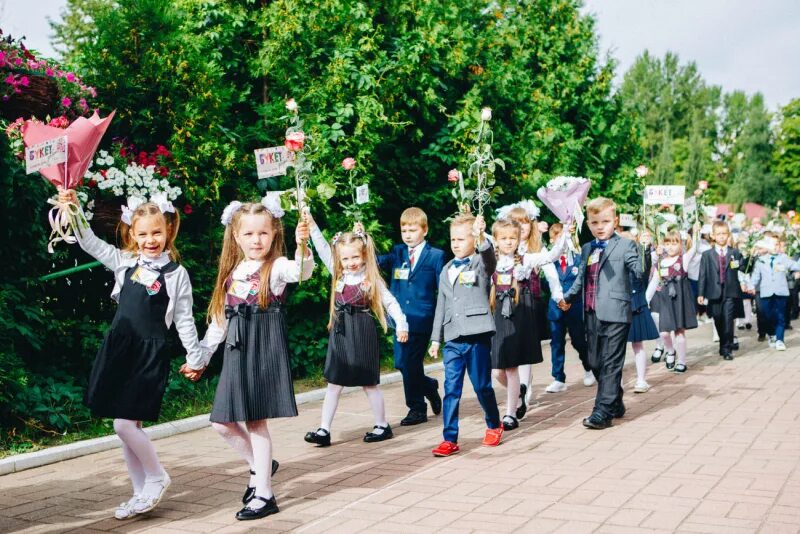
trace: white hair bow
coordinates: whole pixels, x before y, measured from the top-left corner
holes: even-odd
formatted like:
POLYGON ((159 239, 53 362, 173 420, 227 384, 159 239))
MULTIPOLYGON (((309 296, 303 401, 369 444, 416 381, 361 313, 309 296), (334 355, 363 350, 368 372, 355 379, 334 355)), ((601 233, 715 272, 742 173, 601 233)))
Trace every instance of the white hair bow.
POLYGON ((127 198, 127 205, 121 206, 122 213, 121 218, 122 222, 130 226, 132 225, 132 217, 135 210, 141 205, 147 201, 144 198, 136 196, 132 196, 127 198))
POLYGON ((521 208, 525 210, 527 214, 529 219, 533 220, 538 218, 540 214, 540 210, 533 200, 524 200, 519 202, 516 206, 521 208))
POLYGON ((242 204, 240 201, 234 200, 225 207, 222 214, 221 218, 221 222, 224 226, 228 226, 230 223, 234 214, 241 208, 242 204))
POLYGON ((154 204, 158 207, 162 214, 168 213, 175 213, 175 208, 172 202, 168 199, 166 194, 162 192, 158 192, 151 195, 150 202, 154 204))
POLYGON ((285 213, 281 206, 280 197, 280 193, 273 191, 269 192, 262 198, 261 203, 270 213, 273 217, 278 218, 282 218, 285 213))

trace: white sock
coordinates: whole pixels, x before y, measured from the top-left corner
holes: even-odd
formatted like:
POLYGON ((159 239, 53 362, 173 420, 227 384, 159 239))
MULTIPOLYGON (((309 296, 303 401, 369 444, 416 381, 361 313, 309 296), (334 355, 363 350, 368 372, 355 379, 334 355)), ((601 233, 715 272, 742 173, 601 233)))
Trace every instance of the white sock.
POLYGON ((322 409, 321 421, 320 428, 321 428, 329 432, 338 406, 340 396, 344 388, 342 386, 329 383, 327 387, 322 409))
POLYGON ((385 413, 384 395, 378 386, 364 386, 363 389, 369 401, 373 414, 376 426, 382 428, 374 428, 371 432, 378 435, 382 434, 387 424, 385 413))
POLYGON ((687 346, 685 334, 683 329, 675 331, 675 346, 677 354, 677 359, 678 363, 685 365, 686 361, 687 346))
MULTIPOLYGON (((246 426, 251 440, 254 462, 256 496, 262 497, 268 499, 273 496, 271 483, 272 445, 266 419, 256 421, 247 421, 246 426)), ((262 501, 257 500, 252 508, 257 509, 265 505, 262 501)))
POLYGON ((637 376, 637 383, 646 383, 646 374, 647 362, 643 342, 632 342, 632 348, 635 358, 635 364, 637 376))
POLYGON ((532 365, 528 364, 518 366, 519 383, 526 386, 526 388, 530 389, 531 378, 532 372, 532 365))
MULTIPOLYGON (((250 471, 255 471, 254 464, 253 451, 249 433, 243 423, 212 423, 211 426, 248 464, 250 471)), ((255 487, 256 483, 255 475, 251 475, 248 486, 255 487)))
POLYGON ((671 353, 675 352, 672 340, 671 333, 669 332, 660 332, 661 340, 663 345, 666 349, 666 352, 671 353))
POLYGON ((504 369, 507 383, 507 404, 506 415, 509 416, 516 417, 516 410, 521 404, 521 399, 519 394, 520 388, 520 383, 519 368, 514 366, 514 368, 504 369))
POLYGON ((148 478, 153 477, 162 477, 165 473, 163 468, 158 458, 155 448, 147 435, 138 425, 138 421, 123 419, 114 419, 114 429, 120 439, 138 459, 141 465, 145 475, 145 484, 148 478))
POLYGON ((140 494, 143 488, 146 475, 141 463, 130 447, 123 441, 122 444, 123 455, 125 459, 132 485, 134 494, 140 494))

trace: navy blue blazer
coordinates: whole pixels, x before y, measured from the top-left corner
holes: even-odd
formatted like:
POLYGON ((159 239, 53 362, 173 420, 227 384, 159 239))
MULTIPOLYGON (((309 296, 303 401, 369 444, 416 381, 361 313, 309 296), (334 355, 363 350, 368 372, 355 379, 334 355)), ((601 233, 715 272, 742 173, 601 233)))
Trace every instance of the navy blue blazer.
POLYGON ((445 264, 445 256, 443 251, 433 247, 427 241, 420 256, 416 261, 416 266, 410 272, 407 280, 395 278, 395 269, 409 268, 408 247, 404 244, 396 244, 390 253, 378 256, 378 262, 381 269, 390 279, 390 291, 398 301, 407 319, 410 333, 430 335, 432 330, 436 304, 438 286, 441 272, 445 264))
MULTIPOLYGON (((561 271, 560 261, 555 261, 554 263, 559 280, 561 284, 562 291, 565 293, 569 290, 578 276, 581 258, 580 254, 572 254, 572 262, 567 265, 566 273, 561 271)), ((553 321, 559 321, 563 317, 565 312, 561 311, 557 303, 553 299, 549 299, 547 319, 553 321)), ((573 308, 582 309, 582 298, 580 295, 573 304, 573 308)))

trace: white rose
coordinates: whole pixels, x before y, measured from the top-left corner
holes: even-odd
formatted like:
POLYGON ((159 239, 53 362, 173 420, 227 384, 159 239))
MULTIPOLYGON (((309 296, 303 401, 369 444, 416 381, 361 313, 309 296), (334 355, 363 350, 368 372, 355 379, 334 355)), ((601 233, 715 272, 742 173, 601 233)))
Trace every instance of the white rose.
POLYGON ((492 109, 488 107, 486 107, 481 110, 481 120, 484 121, 490 121, 492 117, 492 109))

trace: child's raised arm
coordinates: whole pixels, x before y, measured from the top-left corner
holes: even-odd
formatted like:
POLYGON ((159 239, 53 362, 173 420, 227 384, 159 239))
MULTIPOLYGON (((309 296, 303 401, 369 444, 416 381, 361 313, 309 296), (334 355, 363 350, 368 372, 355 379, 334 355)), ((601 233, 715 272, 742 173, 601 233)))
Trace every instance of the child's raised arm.
MULTIPOLYGON (((91 228, 87 226, 74 233, 80 247, 113 272, 123 263, 125 255, 121 250, 97 237, 94 233, 91 228)), ((65 203, 70 202, 80 207, 75 190, 71 190, 59 189, 59 202, 65 203)))
POLYGON ((330 245, 322 234, 318 226, 311 215, 310 210, 305 210, 305 218, 310 230, 310 236, 313 244, 321 260, 329 272, 333 275, 334 271, 333 264, 332 253, 330 245))

